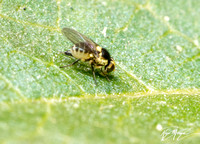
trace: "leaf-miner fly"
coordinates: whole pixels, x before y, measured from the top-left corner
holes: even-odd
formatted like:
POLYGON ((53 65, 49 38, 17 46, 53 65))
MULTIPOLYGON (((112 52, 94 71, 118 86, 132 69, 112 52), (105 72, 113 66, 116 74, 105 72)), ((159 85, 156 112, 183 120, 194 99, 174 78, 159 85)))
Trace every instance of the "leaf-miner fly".
POLYGON ((110 55, 108 51, 104 48, 101 47, 96 43, 95 42, 84 35, 78 32, 71 28, 63 28, 62 31, 63 35, 67 37, 74 45, 72 48, 64 52, 64 54, 77 58, 77 60, 71 64, 64 66, 60 66, 60 68, 62 68, 74 65, 75 64, 79 61, 88 61, 91 66, 92 71, 94 80, 96 85, 97 85, 94 68, 95 69, 101 69, 101 71, 102 75, 106 77, 109 82, 109 77, 108 79, 107 74, 115 70, 115 63, 113 59, 110 55))

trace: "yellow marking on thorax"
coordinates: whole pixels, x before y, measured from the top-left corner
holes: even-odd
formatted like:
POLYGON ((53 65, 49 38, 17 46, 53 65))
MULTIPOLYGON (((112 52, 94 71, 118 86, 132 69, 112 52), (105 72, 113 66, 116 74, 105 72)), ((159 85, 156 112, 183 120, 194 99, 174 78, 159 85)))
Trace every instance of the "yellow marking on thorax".
POLYGON ((105 59, 101 57, 99 58, 97 58, 96 61, 97 63, 103 65, 107 65, 108 64, 108 60, 105 59))
POLYGON ((102 47, 98 46, 96 47, 97 51, 101 52, 102 51, 102 47))
POLYGON ((88 55, 92 58, 93 56, 93 54, 88 55))

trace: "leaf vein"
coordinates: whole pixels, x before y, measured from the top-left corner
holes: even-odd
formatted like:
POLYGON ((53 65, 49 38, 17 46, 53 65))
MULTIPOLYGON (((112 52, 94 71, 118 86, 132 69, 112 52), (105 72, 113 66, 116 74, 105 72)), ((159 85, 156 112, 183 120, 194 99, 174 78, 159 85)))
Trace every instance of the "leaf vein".
POLYGON ((176 34, 182 37, 191 43, 199 49, 200 49, 199 45, 198 45, 194 42, 195 41, 190 38, 190 37, 176 29, 168 22, 163 19, 162 17, 157 14, 156 13, 151 7, 151 4, 149 3, 145 5, 144 6, 143 8, 149 11, 152 15, 153 16, 161 22, 166 25, 171 32, 176 34))
POLYGON ((20 90, 21 89, 19 89, 12 84, 12 82, 0 73, 0 77, 3 81, 4 79, 4 83, 5 81, 11 89, 12 88, 17 95, 24 100, 27 100, 24 98, 26 98, 22 93, 20 90))
POLYGON ((0 17, 7 20, 17 22, 15 23, 19 23, 25 25, 36 27, 40 27, 46 29, 48 29, 50 31, 58 31, 59 33, 60 29, 60 28, 53 27, 40 24, 36 23, 28 22, 29 21, 25 22, 27 21, 18 20, 14 18, 10 17, 0 14, 0 17))
MULTIPOLYGON (((172 89, 170 90, 159 90, 144 92, 130 93, 126 93, 116 94, 114 97, 113 94, 107 95, 106 94, 106 98, 104 95, 99 95, 95 97, 92 95, 86 95, 78 97, 70 97, 66 98, 66 97, 62 99, 60 98, 54 98, 56 97, 51 98, 47 98, 33 99, 29 99, 26 101, 15 101, 11 103, 21 103, 38 102, 45 102, 51 104, 60 103, 68 101, 86 100, 105 100, 105 98, 117 99, 122 98, 133 99, 152 96, 164 95, 168 96, 173 95, 200 95, 200 89, 172 89)), ((10 101, 6 102, 9 103, 10 103, 10 101)), ((5 104, 5 101, 4 102, 5 104)))
POLYGON ((148 85, 143 81, 136 76, 135 74, 131 73, 125 69, 123 68, 118 64, 117 64, 120 69, 121 69, 129 75, 129 76, 138 81, 138 83, 139 83, 144 86, 145 86, 145 88, 151 91, 154 91, 156 89, 154 88, 153 87, 148 85))

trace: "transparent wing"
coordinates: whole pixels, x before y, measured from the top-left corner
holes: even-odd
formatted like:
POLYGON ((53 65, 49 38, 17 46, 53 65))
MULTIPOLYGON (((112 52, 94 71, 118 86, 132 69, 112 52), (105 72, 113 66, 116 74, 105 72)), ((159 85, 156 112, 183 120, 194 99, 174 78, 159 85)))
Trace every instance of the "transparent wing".
POLYGON ((63 34, 73 43, 78 46, 81 46, 82 48, 87 50, 88 51, 92 51, 95 55, 97 52, 96 53, 96 48, 98 45, 93 41, 84 35, 78 32, 73 29, 69 28, 63 28, 62 31, 63 34))

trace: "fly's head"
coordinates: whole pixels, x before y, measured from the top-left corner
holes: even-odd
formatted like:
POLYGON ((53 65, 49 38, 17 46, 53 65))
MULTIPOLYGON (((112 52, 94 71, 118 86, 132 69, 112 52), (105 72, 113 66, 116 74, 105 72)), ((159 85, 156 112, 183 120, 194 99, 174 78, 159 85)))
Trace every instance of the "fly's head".
POLYGON ((106 61, 107 59, 107 64, 106 65, 102 67, 102 72, 105 76, 106 75, 111 72, 115 70, 115 63, 113 59, 114 58, 111 58, 109 53, 106 49, 102 48, 102 56, 106 61))

